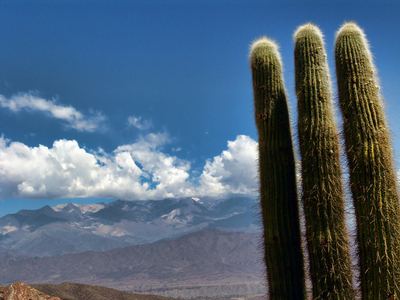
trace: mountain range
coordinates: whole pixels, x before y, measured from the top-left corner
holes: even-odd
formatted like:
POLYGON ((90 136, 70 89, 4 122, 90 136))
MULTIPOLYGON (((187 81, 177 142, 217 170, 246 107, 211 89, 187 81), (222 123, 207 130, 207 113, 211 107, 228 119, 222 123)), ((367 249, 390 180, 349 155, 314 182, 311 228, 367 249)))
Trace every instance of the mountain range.
POLYGON ((101 252, 88 251, 76 254, 66 254, 58 257, 26 258, 0 261, 0 281, 4 286, 17 281, 22 281, 28 284, 59 284, 65 282, 71 282, 108 287, 122 291, 129 292, 151 294, 177 298, 190 298, 220 295, 224 296, 237 295, 255 295, 264 293, 263 278, 263 265, 260 260, 262 256, 259 249, 260 233, 252 233, 232 231, 225 231, 218 229, 203 229, 174 239, 158 241, 150 244, 124 247, 101 252))
POLYGON ((107 204, 103 203, 87 205, 79 205, 72 203, 60 205, 53 207, 45 206, 37 210, 21 210, 17 213, 4 216, 0 220, 0 260, 14 260, 26 257, 53 257, 71 253, 80 253, 86 251, 105 251, 117 248, 135 245, 142 245, 166 239, 170 239, 206 228, 221 228, 225 230, 232 230, 248 232, 258 232, 259 228, 254 217, 254 208, 256 204, 255 199, 238 197, 226 199, 198 198, 187 198, 139 201, 132 201, 118 200, 107 204))
POLYGON ((237 197, 225 199, 199 198, 187 198, 141 201, 129 201, 119 200, 106 204, 79 205, 71 203, 51 207, 45 206, 36 210, 23 210, 0 218, 0 283, 4 285, 19 281, 34 284, 57 285, 57 289, 63 289, 68 286, 65 282, 112 288, 120 291, 149 294, 177 298, 187 298, 241 295, 261 295, 266 292, 263 283, 263 265, 260 260, 260 231, 256 215, 257 204, 254 199, 237 197))

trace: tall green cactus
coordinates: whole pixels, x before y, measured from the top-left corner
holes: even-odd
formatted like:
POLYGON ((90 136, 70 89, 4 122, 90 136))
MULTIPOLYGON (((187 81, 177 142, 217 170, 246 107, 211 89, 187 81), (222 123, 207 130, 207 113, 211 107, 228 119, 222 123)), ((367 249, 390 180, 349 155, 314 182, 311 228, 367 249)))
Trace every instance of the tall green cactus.
POLYGON ((297 191, 294 152, 292 142, 288 107, 281 69, 281 60, 276 44, 267 38, 261 38, 252 45, 250 57, 253 83, 255 116, 259 139, 259 165, 260 197, 262 220, 264 228, 264 252, 267 271, 269 294, 269 300, 305 299, 305 282, 299 220, 298 197, 297 191))
POLYGON ((389 295, 394 294, 400 297, 400 237, 399 232, 400 220, 399 197, 396 182, 396 175, 393 167, 392 154, 388 124, 385 118, 383 105, 379 90, 376 72, 365 35, 361 29, 353 23, 345 23, 338 32, 335 45, 335 54, 337 81, 340 105, 344 121, 345 142, 350 173, 350 183, 356 215, 362 299, 387 299, 389 295))
POLYGON ((298 129, 302 171, 302 201, 305 217, 307 242, 314 299, 354 299, 352 284, 352 275, 344 209, 344 201, 339 154, 340 149, 334 116, 328 66, 325 53, 322 33, 315 25, 307 24, 298 28, 294 35, 295 45, 294 53, 295 63, 295 76, 296 92, 298 100, 298 129))
MULTIPOLYGON (((400 296, 400 212, 399 197, 393 163, 390 136, 371 54, 363 31, 353 23, 347 23, 338 31, 335 46, 336 75, 344 127, 345 145, 350 174, 350 183, 356 215, 360 281, 362 299, 378 300, 395 299, 400 296)), ((351 270, 344 218, 343 193, 340 176, 339 147, 332 107, 328 67, 321 33, 315 26, 308 24, 299 28, 295 34, 295 53, 296 91, 298 98, 298 126, 300 148, 302 159, 302 200, 306 222, 306 232, 314 299, 352 299, 351 270)), ((302 252, 300 244, 298 209, 294 159, 286 99, 281 71, 281 63, 276 45, 264 37, 252 45, 251 62, 254 96, 255 116, 259 137, 259 168, 261 207, 264 230, 265 259, 267 267, 270 299, 305 299, 302 252)))

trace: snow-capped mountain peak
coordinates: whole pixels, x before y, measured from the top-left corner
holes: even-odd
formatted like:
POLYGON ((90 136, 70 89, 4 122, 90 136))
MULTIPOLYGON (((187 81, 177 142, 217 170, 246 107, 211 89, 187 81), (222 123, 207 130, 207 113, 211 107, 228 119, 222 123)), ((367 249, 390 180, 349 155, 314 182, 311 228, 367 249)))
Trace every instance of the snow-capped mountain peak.
POLYGON ((60 204, 51 208, 55 211, 60 212, 71 213, 77 210, 84 214, 88 212, 94 213, 104 208, 106 204, 101 203, 95 204, 91 204, 79 205, 75 203, 68 203, 64 204, 60 204))
POLYGON ((103 203, 80 205, 73 203, 62 204, 53 207, 45 206, 37 210, 22 210, 15 214, 6 215, 0 219, 0 246, 8 250, 19 251, 25 255, 40 256, 55 256, 67 253, 81 252, 89 250, 96 251, 102 251, 124 246, 144 244, 181 235, 190 232, 205 228, 220 228, 253 232, 258 230, 257 226, 253 225, 253 210, 254 200, 247 198, 215 199, 213 198, 169 198, 161 200, 135 201, 118 200, 107 204, 103 203))
POLYGON ((104 208, 105 206, 105 204, 100 203, 98 204, 91 204, 79 205, 79 207, 82 213, 84 213, 84 214, 88 212, 94 213, 104 208))
POLYGON ((64 210, 64 208, 69 204, 67 203, 65 204, 60 204, 56 206, 52 207, 53 210, 57 212, 64 210))

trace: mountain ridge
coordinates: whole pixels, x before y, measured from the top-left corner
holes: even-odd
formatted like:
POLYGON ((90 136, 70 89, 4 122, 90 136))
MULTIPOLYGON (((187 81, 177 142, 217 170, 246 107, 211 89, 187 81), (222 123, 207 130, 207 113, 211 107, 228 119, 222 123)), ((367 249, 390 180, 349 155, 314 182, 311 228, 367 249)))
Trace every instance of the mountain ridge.
POLYGON ((227 230, 240 230, 250 232, 257 232, 258 228, 254 219, 254 207, 256 203, 252 198, 240 197, 216 200, 211 198, 168 198, 161 200, 133 201, 119 200, 106 204, 102 203, 87 205, 81 205, 69 203, 52 207, 48 205, 36 210, 21 210, 14 214, 8 214, 0 219, 0 248, 18 255, 35 257, 54 256, 70 253, 77 253, 87 251, 105 251, 115 248, 149 243, 167 238, 174 238, 187 233, 197 231, 204 228, 223 228, 227 230))
POLYGON ((17 281, 22 281, 31 284, 59 284, 63 282, 71 282, 108 287, 123 291, 156 294, 171 297, 187 295, 202 296, 211 296, 222 291, 227 295, 242 293, 252 294, 263 293, 263 267, 260 261, 260 253, 258 247, 260 239, 260 233, 252 233, 229 231, 225 231, 218 229, 203 229, 172 240, 157 241, 150 244, 124 247, 101 252, 88 251, 76 254, 67 254, 57 257, 27 258, 16 260, 7 260, 1 261, 0 283, 7 284, 17 281))
POLYGON ((16 282, 6 287, 0 286, 0 300, 65 300, 58 297, 48 295, 22 282, 16 282))

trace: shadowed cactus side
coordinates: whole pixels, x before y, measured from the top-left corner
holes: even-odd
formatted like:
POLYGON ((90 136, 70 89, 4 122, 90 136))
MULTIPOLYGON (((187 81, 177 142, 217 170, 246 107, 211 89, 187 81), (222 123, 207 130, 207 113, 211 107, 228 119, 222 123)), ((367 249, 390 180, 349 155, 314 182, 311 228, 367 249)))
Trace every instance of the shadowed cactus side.
POLYGON ((400 278, 399 198, 396 183, 396 176, 393 165, 391 144, 388 126, 384 113, 383 102, 379 92, 378 81, 375 75, 376 71, 365 35, 361 29, 354 23, 347 23, 341 27, 337 34, 335 46, 335 56, 337 81, 340 105, 344 122, 345 143, 350 174, 350 185, 353 197, 357 224, 357 238, 359 251, 361 291, 363 299, 386 299, 392 294, 400 296, 399 286, 400 278))
POLYGON ((298 28, 294 35, 295 47, 294 51, 296 92, 298 100, 298 132, 301 157, 302 189, 302 201, 305 217, 307 245, 309 256, 310 272, 313 288, 313 299, 354 299, 352 284, 352 275, 344 208, 344 199, 341 174, 339 140, 335 122, 331 91, 331 86, 322 33, 315 25, 307 24, 298 28))
POLYGON ((290 125, 288 107, 281 68, 280 56, 276 44, 267 38, 263 38, 253 43, 250 56, 254 97, 255 117, 259 139, 259 169, 261 213, 264 231, 264 256, 267 269, 267 276, 269 295, 269 299, 273 300, 296 299, 305 299, 305 280, 302 254, 297 190, 294 153, 290 125))

